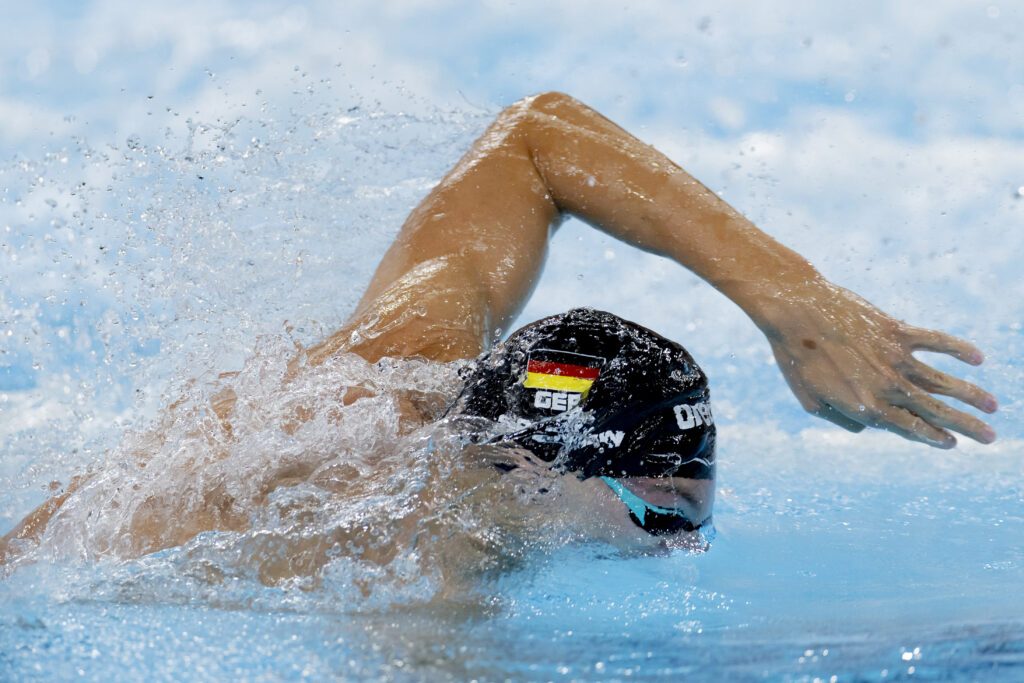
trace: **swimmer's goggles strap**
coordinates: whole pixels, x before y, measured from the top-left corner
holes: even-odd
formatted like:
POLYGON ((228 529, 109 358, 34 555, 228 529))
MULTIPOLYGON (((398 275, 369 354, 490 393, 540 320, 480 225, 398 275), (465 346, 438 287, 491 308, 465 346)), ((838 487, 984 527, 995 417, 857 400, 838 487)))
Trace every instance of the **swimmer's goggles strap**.
POLYGON ((682 531, 692 532, 701 527, 704 522, 695 525, 687 518, 682 510, 657 506, 649 503, 631 491, 617 480, 606 476, 599 477, 617 496, 626 506, 634 523, 652 535, 675 533, 682 531))

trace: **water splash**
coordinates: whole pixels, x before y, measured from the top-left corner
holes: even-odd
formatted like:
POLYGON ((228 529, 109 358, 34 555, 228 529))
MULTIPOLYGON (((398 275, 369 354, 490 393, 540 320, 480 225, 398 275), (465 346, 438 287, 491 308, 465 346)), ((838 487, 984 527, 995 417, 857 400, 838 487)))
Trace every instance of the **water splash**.
MULTIPOLYGON (((340 324, 408 211, 490 119, 489 115, 439 111, 423 116, 383 113, 356 103, 292 110, 264 105, 257 116, 170 125, 160 141, 129 135, 123 143, 98 145, 76 138, 42 157, 1 164, 0 326, 0 480, 9 492, 0 511, 8 528, 44 494, 47 482, 89 472, 86 482, 71 496, 31 559, 135 558, 163 549, 126 567, 126 587, 155 572, 167 580, 173 567, 216 584, 243 575, 265 584, 361 586, 412 584, 420 595, 430 595, 441 558, 428 567, 415 534, 427 533, 423 515, 437 515, 438 533, 452 535, 448 498, 467 494, 454 477, 456 444, 442 427, 423 428, 421 413, 436 413, 458 382, 451 367, 412 362, 370 366, 354 356, 302 371, 283 386, 287 360, 340 324), (226 428, 211 406, 229 388, 240 397, 226 428), (347 400, 344 387, 361 387, 367 395, 347 400)), ((497 539, 466 537, 465 542, 486 547, 497 539)), ((472 513, 456 524, 472 529, 472 513)))
POLYGON ((297 113, 288 102, 262 106, 249 117, 183 121, 169 110, 163 136, 128 136, 123 142, 98 144, 79 137, 56 142, 50 153, 0 163, 0 426, 0 482, 14 495, 0 509, 8 527, 50 480, 68 478, 101 458, 126 429, 154 418, 162 407, 183 393, 185 381, 239 368, 261 334, 309 344, 343 321, 408 209, 427 191, 487 121, 484 115, 437 111, 419 116, 383 113, 358 101, 317 106, 304 99, 297 113), (401 144, 401 152, 381 140, 401 144))
POLYGON ((98 586, 90 575, 87 594, 103 593, 118 600, 159 599, 190 601, 205 595, 213 604, 248 605, 268 598, 259 585, 279 587, 294 602, 294 593, 323 588, 311 601, 356 608, 412 600, 466 598, 482 576, 509 569, 530 550, 574 539, 574 530, 551 513, 561 485, 544 467, 506 477, 489 462, 510 456, 505 449, 468 448, 465 431, 440 418, 460 387, 460 365, 388 359, 373 365, 354 355, 341 355, 317 367, 288 365, 294 351, 282 339, 262 339, 256 353, 237 375, 204 383, 190 382, 184 395, 150 427, 132 432, 87 476, 50 523, 39 545, 25 553, 18 562, 133 561, 114 565, 98 586), (239 397, 229 412, 215 407, 229 389, 239 397))

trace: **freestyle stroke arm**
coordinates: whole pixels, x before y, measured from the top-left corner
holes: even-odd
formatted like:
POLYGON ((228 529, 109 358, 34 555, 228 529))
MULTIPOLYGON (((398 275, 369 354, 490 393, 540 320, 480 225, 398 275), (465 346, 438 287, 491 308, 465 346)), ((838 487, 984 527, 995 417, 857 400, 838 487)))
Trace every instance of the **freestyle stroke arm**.
POLYGON ((996 398, 978 387, 934 369, 912 356, 917 349, 945 353, 971 364, 980 364, 984 357, 972 344, 944 333, 910 326, 889 316, 851 292, 826 281, 804 258, 772 239, 672 161, 583 104, 562 93, 544 93, 509 106, 410 216, 382 261, 352 318, 342 329, 308 352, 313 363, 344 350, 369 357, 420 355, 444 361, 478 355, 520 311, 542 270, 549 236, 563 214, 572 214, 628 244, 671 259, 697 274, 740 306, 766 335, 785 378, 804 409, 854 432, 870 425, 945 449, 956 445, 951 430, 987 444, 995 439, 995 432, 982 421, 931 396, 946 395, 986 412, 996 411, 996 398))
MULTIPOLYGON (((869 426, 890 430, 907 438, 946 448, 956 445, 951 430, 988 444, 996 434, 980 419, 944 404, 931 394, 946 395, 986 412, 996 411, 996 399, 979 387, 935 370, 912 356, 916 349, 946 353, 972 365, 982 362, 982 353, 964 340, 897 321, 847 290, 829 283, 803 258, 772 239, 665 156, 574 99, 559 93, 544 93, 509 106, 411 214, 383 259, 351 319, 339 330, 292 361, 319 364, 337 353, 354 352, 373 362, 384 356, 419 356, 442 361, 473 357, 482 352, 519 313, 542 271, 550 234, 564 214, 571 214, 636 247, 670 258, 703 278, 740 306, 767 336, 784 377, 805 409, 854 432, 869 426)), ((6 561, 12 541, 37 539, 64 501, 83 480, 76 477, 66 491, 43 504, 0 540, 0 565, 6 561)), ((212 408, 228 433, 236 395, 230 386, 214 397, 212 408)), ((696 505, 710 508, 711 492, 690 492, 696 505)))

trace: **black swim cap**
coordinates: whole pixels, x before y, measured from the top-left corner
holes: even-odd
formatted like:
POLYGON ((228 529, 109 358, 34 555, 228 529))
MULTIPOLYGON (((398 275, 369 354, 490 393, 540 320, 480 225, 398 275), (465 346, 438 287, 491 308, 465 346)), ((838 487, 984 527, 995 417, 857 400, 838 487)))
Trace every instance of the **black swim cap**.
POLYGON ((517 444, 558 468, 581 476, 714 478, 716 432, 710 408, 707 378, 685 348, 639 325, 602 311, 581 308, 540 320, 521 329, 479 359, 470 367, 462 393, 453 408, 456 413, 481 417, 503 424, 510 430, 490 442, 517 444))

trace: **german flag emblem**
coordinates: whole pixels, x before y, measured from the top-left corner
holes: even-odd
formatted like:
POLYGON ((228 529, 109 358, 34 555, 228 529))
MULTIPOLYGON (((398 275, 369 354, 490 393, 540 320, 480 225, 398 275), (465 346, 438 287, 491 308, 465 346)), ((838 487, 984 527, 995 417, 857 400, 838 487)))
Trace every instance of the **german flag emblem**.
POLYGON ((528 361, 526 377, 523 386, 532 389, 541 389, 550 391, 578 393, 584 399, 592 384, 598 377, 605 362, 604 358, 570 352, 546 349, 537 349, 532 352, 528 361))

